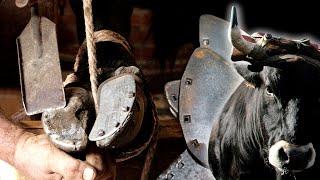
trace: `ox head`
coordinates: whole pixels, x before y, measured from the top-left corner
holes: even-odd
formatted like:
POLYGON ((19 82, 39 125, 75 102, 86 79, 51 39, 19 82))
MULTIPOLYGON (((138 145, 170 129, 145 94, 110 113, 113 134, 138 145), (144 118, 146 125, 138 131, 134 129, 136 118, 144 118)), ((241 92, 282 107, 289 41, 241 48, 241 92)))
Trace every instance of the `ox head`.
POLYGON ((316 154, 313 145, 316 141, 316 124, 320 117, 320 63, 317 59, 310 56, 318 56, 318 51, 305 42, 292 41, 278 38, 274 38, 270 35, 263 35, 256 43, 249 42, 244 39, 238 26, 235 8, 233 7, 232 11, 230 29, 230 37, 234 47, 242 53, 245 61, 249 62, 251 65, 241 66, 236 66, 237 70, 245 79, 250 87, 256 89, 261 99, 261 125, 264 132, 265 149, 268 161, 276 170, 283 173, 288 172, 300 172, 313 166, 316 154), (308 47, 309 51, 303 52, 308 47))

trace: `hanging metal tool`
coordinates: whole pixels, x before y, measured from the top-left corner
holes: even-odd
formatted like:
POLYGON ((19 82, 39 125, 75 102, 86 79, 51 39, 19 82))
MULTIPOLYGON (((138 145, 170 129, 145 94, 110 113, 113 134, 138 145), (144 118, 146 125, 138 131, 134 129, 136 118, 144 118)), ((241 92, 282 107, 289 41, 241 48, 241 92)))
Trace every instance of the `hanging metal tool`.
POLYGON ((63 108, 66 104, 62 80, 61 70, 60 66, 57 42, 55 24, 47 18, 39 16, 38 11, 37 4, 34 4, 31 8, 31 19, 21 34, 17 39, 17 44, 19 64, 21 89, 24 107, 27 114, 30 115, 41 113, 46 110, 61 108, 63 108))

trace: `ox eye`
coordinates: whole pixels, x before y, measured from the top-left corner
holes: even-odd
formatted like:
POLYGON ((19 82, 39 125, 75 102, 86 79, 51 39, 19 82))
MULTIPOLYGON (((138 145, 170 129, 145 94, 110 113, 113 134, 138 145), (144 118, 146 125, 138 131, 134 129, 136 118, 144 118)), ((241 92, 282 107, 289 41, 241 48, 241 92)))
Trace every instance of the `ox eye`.
POLYGON ((267 86, 266 91, 266 95, 269 97, 274 97, 274 94, 270 86, 267 86))

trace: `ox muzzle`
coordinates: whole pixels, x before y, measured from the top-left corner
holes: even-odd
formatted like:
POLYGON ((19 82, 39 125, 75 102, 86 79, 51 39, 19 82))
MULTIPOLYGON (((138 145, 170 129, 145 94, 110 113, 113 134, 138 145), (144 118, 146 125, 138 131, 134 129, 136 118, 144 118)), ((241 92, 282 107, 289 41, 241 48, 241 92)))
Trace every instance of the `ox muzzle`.
POLYGON ((268 159, 270 164, 274 166, 277 170, 283 173, 287 171, 294 172, 299 172, 311 167, 314 164, 316 155, 315 150, 312 143, 308 143, 307 145, 297 145, 291 144, 283 140, 281 140, 276 143, 272 145, 269 151, 269 155, 268 159))

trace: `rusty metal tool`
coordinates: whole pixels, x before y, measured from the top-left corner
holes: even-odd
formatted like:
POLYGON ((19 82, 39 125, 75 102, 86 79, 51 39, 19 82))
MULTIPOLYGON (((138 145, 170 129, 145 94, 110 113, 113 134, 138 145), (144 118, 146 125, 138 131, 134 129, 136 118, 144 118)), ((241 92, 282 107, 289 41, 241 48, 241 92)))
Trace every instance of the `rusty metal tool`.
POLYGON ((31 8, 31 19, 21 34, 16 40, 17 44, 20 75, 21 90, 24 108, 27 114, 30 115, 41 113, 46 110, 61 108, 66 105, 59 58, 56 34, 55 25, 53 22, 46 18, 38 15, 37 5, 35 3, 31 8))

